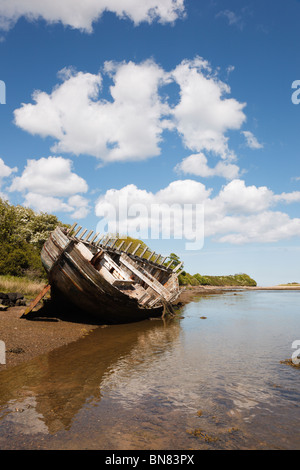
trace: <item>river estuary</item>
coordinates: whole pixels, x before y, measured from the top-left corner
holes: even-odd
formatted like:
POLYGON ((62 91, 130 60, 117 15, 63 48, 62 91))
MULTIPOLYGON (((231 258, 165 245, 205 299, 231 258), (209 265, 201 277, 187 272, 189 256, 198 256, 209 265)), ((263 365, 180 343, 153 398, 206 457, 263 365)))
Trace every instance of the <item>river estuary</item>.
POLYGON ((180 317, 170 321, 152 320, 126 325, 100 327, 78 341, 48 354, 0 373, 0 449, 91 449, 120 450, 255 449, 300 449, 300 370, 279 362, 292 357, 292 345, 298 339, 300 349, 300 291, 238 291, 198 297, 182 308, 180 317))

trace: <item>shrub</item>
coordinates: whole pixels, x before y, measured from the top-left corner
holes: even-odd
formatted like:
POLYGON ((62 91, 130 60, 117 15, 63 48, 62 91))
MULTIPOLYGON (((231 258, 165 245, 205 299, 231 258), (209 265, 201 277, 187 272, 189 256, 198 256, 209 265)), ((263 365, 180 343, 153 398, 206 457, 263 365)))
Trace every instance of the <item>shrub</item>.
POLYGON ((58 225, 62 225, 55 216, 44 213, 37 214, 31 209, 20 206, 14 206, 5 201, 0 198, 0 275, 27 276, 31 278, 45 278, 45 273, 40 258, 40 252, 43 245, 49 236, 50 232, 54 230, 58 225))

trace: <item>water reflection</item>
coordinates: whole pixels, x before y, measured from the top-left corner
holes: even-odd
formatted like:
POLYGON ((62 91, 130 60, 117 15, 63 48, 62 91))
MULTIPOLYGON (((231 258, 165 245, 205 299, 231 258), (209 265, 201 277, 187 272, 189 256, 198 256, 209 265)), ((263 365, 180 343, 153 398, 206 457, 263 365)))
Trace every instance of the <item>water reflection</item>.
POLYGON ((0 417, 7 422, 13 422, 24 433, 55 433, 61 429, 69 430, 74 417, 85 404, 91 401, 95 403, 101 400, 102 392, 102 383, 107 384, 109 377, 114 376, 121 380, 119 372, 121 369, 123 377, 133 375, 135 369, 145 369, 170 351, 178 338, 180 327, 178 322, 163 322, 159 320, 154 320, 135 324, 100 328, 78 341, 21 365, 1 372, 0 377, 0 417))

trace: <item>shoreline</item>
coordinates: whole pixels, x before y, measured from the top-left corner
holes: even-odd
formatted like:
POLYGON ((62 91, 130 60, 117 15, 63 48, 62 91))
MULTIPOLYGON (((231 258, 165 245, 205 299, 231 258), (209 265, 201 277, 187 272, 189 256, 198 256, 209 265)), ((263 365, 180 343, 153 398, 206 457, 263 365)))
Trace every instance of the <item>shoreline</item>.
POLYGON ((179 297, 179 300, 183 305, 191 301, 194 297, 198 295, 217 294, 225 292, 232 292, 252 290, 265 291, 291 291, 300 290, 300 285, 288 286, 272 286, 268 287, 262 286, 204 286, 187 286, 183 288, 181 293, 179 297))
MULTIPOLYGON (((6 354, 6 364, 0 364, 0 373, 10 368, 31 360, 38 356, 48 353, 60 347, 71 343, 85 336, 97 328, 104 327, 92 319, 87 317, 83 319, 69 313, 50 312, 43 307, 36 310, 33 315, 21 319, 25 307, 17 307, 11 307, 4 311, 0 311, 0 341, 5 342, 6 354)), ((181 289, 181 293, 178 299, 178 306, 182 307, 199 295, 220 294, 226 292, 235 292, 249 290, 293 291, 300 290, 300 286, 247 287, 235 286, 187 286, 181 289)))

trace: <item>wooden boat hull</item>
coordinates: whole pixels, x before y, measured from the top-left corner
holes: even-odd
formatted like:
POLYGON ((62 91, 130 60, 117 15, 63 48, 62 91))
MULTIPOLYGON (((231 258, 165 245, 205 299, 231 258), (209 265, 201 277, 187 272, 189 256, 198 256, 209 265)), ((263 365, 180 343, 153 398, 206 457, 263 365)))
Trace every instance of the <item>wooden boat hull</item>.
POLYGON ((83 311, 96 317, 100 322, 111 323, 121 323, 139 321, 151 317, 157 317, 162 315, 163 310, 163 306, 152 308, 141 308, 137 300, 129 297, 111 284, 96 270, 92 264, 88 262, 77 248, 76 243, 60 230, 55 230, 46 242, 42 250, 41 255, 42 262, 47 272, 52 289, 73 305, 83 311))

